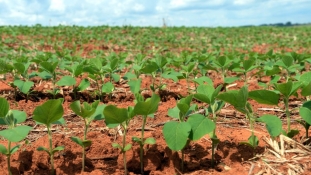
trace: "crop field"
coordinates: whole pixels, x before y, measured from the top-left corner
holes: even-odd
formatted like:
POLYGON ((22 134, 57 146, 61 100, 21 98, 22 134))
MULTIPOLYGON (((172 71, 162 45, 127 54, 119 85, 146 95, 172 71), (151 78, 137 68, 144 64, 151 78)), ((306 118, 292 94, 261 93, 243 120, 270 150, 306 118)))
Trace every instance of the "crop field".
POLYGON ((192 27, 134 27, 130 26, 116 27, 104 26, 92 27, 66 26, 46 27, 38 25, 32 27, 22 26, 0 26, 0 170, 1 174, 25 175, 40 174, 96 174, 125 174, 166 175, 181 174, 202 175, 207 174, 222 175, 307 174, 311 172, 311 141, 309 128, 311 124, 311 26, 281 27, 256 27, 214 28, 192 27))

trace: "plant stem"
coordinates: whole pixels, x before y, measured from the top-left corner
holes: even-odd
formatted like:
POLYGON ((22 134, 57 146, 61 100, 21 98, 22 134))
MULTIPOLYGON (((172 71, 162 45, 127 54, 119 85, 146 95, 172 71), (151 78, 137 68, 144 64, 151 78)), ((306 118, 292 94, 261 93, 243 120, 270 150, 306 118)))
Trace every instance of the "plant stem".
MULTIPOLYGON (((7 157, 7 164, 8 168, 7 166, 8 172, 9 173, 7 174, 12 175, 11 169, 9 168, 11 168, 10 165, 10 160, 11 156, 10 158, 11 154, 8 154, 7 157)), ((8 141, 8 150, 10 153, 11 147, 11 141, 8 141)))
POLYGON ((47 127, 48 131, 49 144, 50 150, 50 157, 51 169, 51 173, 49 174, 54 175, 56 174, 54 168, 54 156, 53 158, 54 154, 53 156, 52 143, 52 134, 49 126, 47 127))
POLYGON ((144 144, 144 131, 146 122, 147 116, 143 116, 143 122, 141 134, 141 138, 140 149, 140 153, 141 169, 141 174, 144 175, 144 169, 143 156, 144 152, 143 148, 144 144))
POLYGON ((285 111, 287 119, 287 133, 291 132, 290 131, 290 121, 291 123, 290 119, 289 104, 288 105, 289 98, 285 97, 284 100, 285 106, 285 110, 287 111, 285 111))
MULTIPOLYGON (((127 153, 123 150, 122 149, 123 159, 124 165, 125 175, 127 175, 128 174, 127 169, 126 154, 124 153, 127 153)), ((126 138, 127 131, 126 127, 123 127, 124 131, 123 136, 123 142, 122 140, 123 143, 122 144, 124 145, 122 146, 124 150, 125 146, 126 138)))
POLYGON ((216 117, 217 117, 215 112, 213 111, 215 110, 212 111, 213 115, 213 121, 215 125, 215 129, 213 131, 212 140, 211 138, 212 142, 212 154, 211 163, 212 167, 214 167, 215 159, 215 150, 216 142, 215 144, 216 140, 215 141, 216 137, 215 139, 216 135, 216 117))
MULTIPOLYGON (((85 165, 85 148, 83 145, 82 156, 82 166, 81 175, 84 171, 85 165)), ((86 139, 87 131, 89 126, 86 121, 87 120, 84 120, 85 124, 84 136, 83 140, 85 141, 86 139)))
POLYGON ((181 166, 181 171, 183 174, 184 170, 184 149, 181 150, 182 155, 181 166))

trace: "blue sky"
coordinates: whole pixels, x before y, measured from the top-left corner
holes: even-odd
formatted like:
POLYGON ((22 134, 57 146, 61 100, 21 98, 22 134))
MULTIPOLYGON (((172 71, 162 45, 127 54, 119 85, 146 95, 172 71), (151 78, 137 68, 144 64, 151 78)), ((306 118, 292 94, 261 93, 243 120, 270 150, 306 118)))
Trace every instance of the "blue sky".
POLYGON ((0 25, 32 25, 36 24, 49 25, 78 25, 87 26, 108 25, 112 26, 116 25, 151 26, 162 26, 162 19, 164 18, 168 26, 206 26, 210 27, 225 26, 258 25, 266 23, 276 23, 280 22, 285 23, 289 21, 293 23, 307 23, 311 22, 311 0, 0 0, 0 25))

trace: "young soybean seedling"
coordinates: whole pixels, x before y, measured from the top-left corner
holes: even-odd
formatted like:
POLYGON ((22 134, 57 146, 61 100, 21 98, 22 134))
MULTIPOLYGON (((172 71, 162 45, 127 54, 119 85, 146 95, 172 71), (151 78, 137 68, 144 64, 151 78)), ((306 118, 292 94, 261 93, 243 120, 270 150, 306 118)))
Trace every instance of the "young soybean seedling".
POLYGON ((297 93, 298 89, 302 86, 302 83, 300 82, 295 82, 289 81, 285 83, 279 83, 275 84, 275 89, 283 96, 283 100, 285 105, 285 112, 287 119, 287 131, 283 131, 283 134, 289 137, 292 137, 296 135, 300 131, 296 130, 292 130, 290 126, 291 121, 290 117, 291 117, 290 113, 289 104, 289 99, 292 95, 296 96, 298 95, 297 93))
POLYGON ((64 150, 64 146, 59 146, 53 149, 52 146, 52 136, 51 125, 54 124, 62 124, 64 123, 64 119, 62 118, 64 111, 62 105, 63 99, 52 99, 54 100, 49 100, 45 102, 45 103, 41 105, 36 107, 33 113, 33 119, 37 122, 41 124, 44 124, 47 128, 48 134, 49 148, 46 148, 41 146, 36 149, 39 151, 44 151, 49 154, 50 158, 51 167, 51 171, 50 173, 51 175, 55 175, 56 173, 54 167, 54 153, 58 151, 64 150))
POLYGON ((200 138, 214 130, 215 124, 211 120, 200 114, 195 114, 191 115, 192 111, 194 110, 196 106, 190 105, 192 100, 192 94, 180 100, 175 108, 169 110, 168 115, 179 120, 180 121, 170 121, 166 123, 163 128, 163 132, 164 138, 168 146, 172 150, 177 151, 181 151, 182 155, 181 170, 183 173, 184 159, 184 149, 188 143, 192 140, 192 141, 199 140, 200 138), (188 120, 185 119, 188 118, 188 120))
POLYGON ((4 145, 0 144, 0 153, 4 154, 7 158, 7 164, 8 174, 11 175, 10 163, 10 159, 11 155, 17 151, 20 147, 22 145, 17 145, 12 148, 11 147, 11 142, 18 142, 24 139, 32 128, 28 126, 17 126, 18 123, 21 123, 25 121, 27 117, 26 113, 21 111, 14 110, 10 110, 9 104, 6 99, 5 99, 1 97, 0 100, 0 125, 7 125, 8 128, 0 131, 0 136, 1 136, 8 140, 8 144, 7 149, 4 145))
POLYGON ((113 128, 119 125, 122 127, 123 131, 123 136, 122 145, 115 143, 112 144, 113 147, 116 148, 120 149, 123 155, 123 159, 125 172, 124 174, 127 175, 128 173, 126 161, 126 157, 125 153, 132 147, 132 144, 126 144, 125 141, 127 135, 127 131, 130 120, 135 116, 133 109, 133 107, 128 107, 128 109, 124 108, 119 108, 113 105, 110 105, 106 106, 103 112, 104 113, 105 121, 107 125, 109 128, 113 128))
POLYGON ((72 109, 74 113, 83 118, 84 124, 84 135, 82 141, 80 138, 76 137, 70 137, 72 141, 73 141, 82 147, 82 168, 81 173, 84 172, 85 164, 85 148, 91 145, 91 141, 86 139, 87 132, 91 122, 93 121, 94 117, 92 117, 95 112, 99 102, 98 100, 94 102, 91 105, 85 102, 84 101, 83 106, 80 105, 80 101, 76 101, 70 104, 70 108, 72 109))
POLYGON ((145 139, 144 136, 144 131, 146 123, 147 117, 153 114, 157 111, 159 102, 160 102, 160 98, 158 95, 154 94, 153 94, 151 98, 147 99, 145 100, 147 101, 140 101, 135 105, 134 109, 134 113, 137 115, 141 115, 143 119, 142 127, 141 132, 141 138, 135 137, 132 138, 132 140, 140 144, 140 152, 141 170, 141 174, 144 174, 144 169, 143 158, 144 152, 143 148, 145 144, 155 144, 155 139, 153 138, 149 138, 145 139))
POLYGON ((212 156, 211 163, 213 168, 214 166, 215 161, 214 159, 215 153, 215 149, 218 143, 219 143, 219 139, 217 137, 216 132, 217 112, 221 110, 225 103, 223 101, 219 100, 216 99, 216 98, 220 91, 222 87, 222 85, 219 85, 215 90, 214 87, 211 85, 207 85, 203 84, 199 86, 198 86, 196 95, 195 93, 194 96, 194 98, 205 103, 209 104, 208 111, 208 112, 212 114, 212 121, 213 121, 215 125, 215 129, 213 131, 210 135, 212 142, 212 156))

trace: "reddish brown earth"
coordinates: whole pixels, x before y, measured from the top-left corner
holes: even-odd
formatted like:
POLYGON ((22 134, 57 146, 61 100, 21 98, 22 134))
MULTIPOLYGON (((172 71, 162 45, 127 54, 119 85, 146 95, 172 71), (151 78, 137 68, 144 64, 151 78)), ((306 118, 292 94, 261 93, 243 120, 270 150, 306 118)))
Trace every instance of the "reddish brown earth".
MULTIPOLYGON (((211 141, 207 135, 198 141, 190 143, 185 149, 185 153, 184 174, 227 174, 244 175, 250 172, 257 173, 265 169, 260 158, 251 159, 254 157, 252 148, 239 143, 248 139, 251 133, 247 121, 242 114, 235 112, 232 106, 227 106, 220 112, 217 127, 217 135, 220 141, 216 151, 216 161, 217 165, 213 168, 211 165, 211 141)), ((183 96, 187 95, 186 82, 182 80, 176 83, 167 79, 167 91, 158 92, 162 100, 156 113, 154 118, 148 118, 147 123, 145 137, 153 137, 157 140, 155 145, 145 146, 145 158, 144 162, 146 174, 160 175, 165 174, 181 174, 181 152, 171 151, 167 146, 163 137, 162 132, 163 122, 171 120, 167 115, 167 111, 175 106, 180 94, 183 96)), ((0 90, 10 101, 11 108, 25 111, 29 117, 26 122, 27 125, 35 127, 28 137, 29 143, 21 142, 22 146, 11 158, 11 165, 13 174, 49 174, 49 169, 50 165, 47 153, 36 151, 37 146, 43 146, 48 147, 47 134, 42 126, 36 125, 31 118, 34 108, 47 100, 48 96, 42 95, 41 99, 37 100, 30 100, 26 103, 22 98, 16 102, 12 94, 8 94, 6 91, 12 89, 7 84, 9 80, 0 82, 0 90)), ((104 121, 96 121, 91 124, 87 138, 92 141, 92 145, 86 150, 86 172, 82 174, 92 174, 96 175, 107 174, 124 174, 123 162, 123 158, 119 151, 110 145, 114 142, 121 143, 122 137, 117 133, 115 129, 109 129, 105 126, 104 121)), ((79 117, 72 114, 69 105, 72 101, 71 96, 65 94, 65 100, 64 104, 66 124, 65 126, 55 126, 53 133, 53 147, 64 145, 66 150, 55 154, 55 165, 57 174, 79 174, 81 170, 81 147, 71 141, 69 137, 74 136, 82 137, 82 132, 83 123, 79 117)), ((140 136, 141 118, 134 118, 130 124, 128 135, 126 142, 134 145, 126 154, 128 170, 132 174, 140 174, 139 145, 131 140, 131 136, 140 136)), ((105 99, 106 104, 115 104, 121 107, 134 106, 133 95, 129 93, 129 88, 124 84, 119 84, 117 88, 122 89, 114 94, 111 100, 105 99)), ((268 146, 263 139, 269 136, 264 125, 257 123, 255 129, 255 133, 260 140, 260 143, 254 152, 258 155, 264 155, 268 150, 268 146)), ((274 107, 261 105, 251 101, 254 109, 259 115, 266 113, 274 114, 279 116, 284 119, 283 113, 275 111, 261 111, 256 109, 264 107, 272 108, 274 107)), ((0 155, 0 171, 5 174, 7 166, 5 156, 0 155)), ((305 133, 303 128, 295 122, 292 127, 299 129, 301 132, 295 139, 300 141, 305 133)), ((254 78, 249 81, 249 90, 258 89, 257 80, 254 78)), ((151 81, 150 77, 143 77, 142 88, 148 87, 151 81)), ((219 78, 214 72, 210 76, 214 79, 214 84, 220 84, 219 78)), ((240 81, 230 89, 236 89, 242 86, 244 82, 240 81)), ((310 172, 310 161, 300 160, 309 167, 305 172, 310 172)), ((303 103, 297 99, 292 99, 292 104, 303 103)), ((281 166, 281 171, 285 172, 288 170, 286 165, 281 166)), ((151 92, 148 90, 143 92, 146 96, 150 96, 151 92)), ((202 107, 203 103, 198 103, 199 107, 202 107)), ((295 113, 293 119, 298 117, 295 113)), ((190 88, 194 88, 193 83, 190 88)), ((5 140, 0 142, 5 144, 5 140)))

